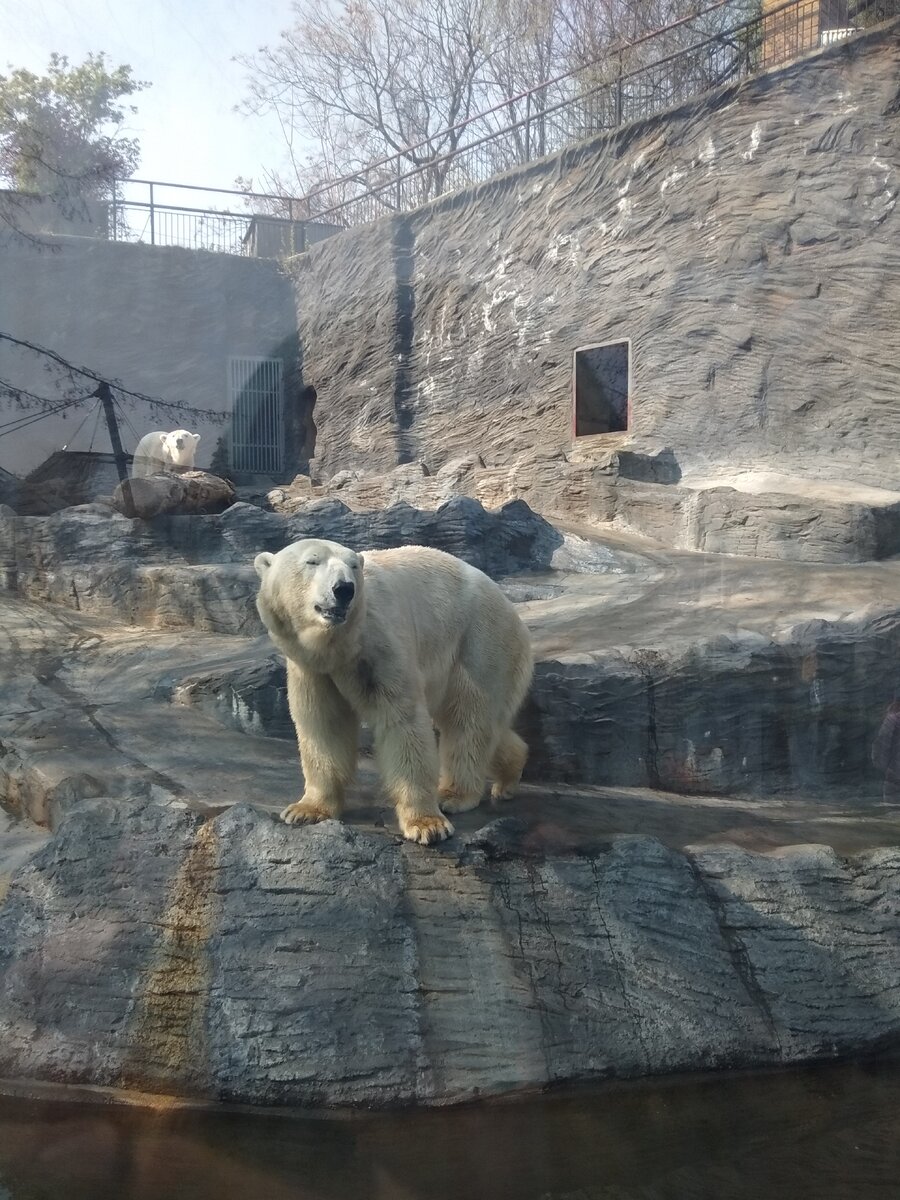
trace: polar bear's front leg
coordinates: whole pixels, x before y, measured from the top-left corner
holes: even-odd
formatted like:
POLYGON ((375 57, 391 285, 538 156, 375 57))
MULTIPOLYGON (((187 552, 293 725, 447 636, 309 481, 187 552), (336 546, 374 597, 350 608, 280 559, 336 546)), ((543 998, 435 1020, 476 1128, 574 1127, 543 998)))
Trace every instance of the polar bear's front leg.
POLYGON ((358 747, 359 727, 356 715, 327 676, 305 673, 288 659, 288 696, 290 712, 297 732, 305 789, 301 799, 285 808, 280 815, 286 823, 313 823, 341 816, 345 790, 355 777, 358 747))
POLYGON ((446 839, 454 832, 453 826, 440 810, 437 800, 438 768, 437 746, 431 719, 423 703, 412 709, 406 706, 392 707, 372 723, 376 758, 385 787, 396 809, 401 832, 408 839, 425 845, 446 839))

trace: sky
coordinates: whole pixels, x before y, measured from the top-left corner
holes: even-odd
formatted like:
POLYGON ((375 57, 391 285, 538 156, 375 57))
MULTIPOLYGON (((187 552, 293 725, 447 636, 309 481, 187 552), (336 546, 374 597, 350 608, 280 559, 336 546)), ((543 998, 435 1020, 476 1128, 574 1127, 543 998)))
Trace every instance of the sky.
POLYGON ((291 24, 291 0, 0 0, 0 74, 12 65, 43 74, 52 51, 68 56, 71 62, 81 62, 89 52, 105 51, 113 67, 128 62, 135 77, 153 85, 131 99, 139 107, 127 131, 139 138, 142 150, 138 178, 231 189, 237 176, 250 177, 260 187, 262 167, 280 166, 286 155, 274 116, 246 116, 232 110, 246 95, 246 72, 232 57, 277 43, 279 32, 291 24))

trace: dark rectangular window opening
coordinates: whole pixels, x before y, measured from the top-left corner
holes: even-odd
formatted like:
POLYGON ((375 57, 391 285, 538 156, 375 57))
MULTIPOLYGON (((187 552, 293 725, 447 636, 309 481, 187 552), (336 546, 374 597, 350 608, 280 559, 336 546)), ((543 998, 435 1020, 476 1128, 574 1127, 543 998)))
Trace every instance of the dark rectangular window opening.
POLYGON ((574 437, 626 432, 629 426, 630 410, 630 340, 584 347, 574 350, 574 437))

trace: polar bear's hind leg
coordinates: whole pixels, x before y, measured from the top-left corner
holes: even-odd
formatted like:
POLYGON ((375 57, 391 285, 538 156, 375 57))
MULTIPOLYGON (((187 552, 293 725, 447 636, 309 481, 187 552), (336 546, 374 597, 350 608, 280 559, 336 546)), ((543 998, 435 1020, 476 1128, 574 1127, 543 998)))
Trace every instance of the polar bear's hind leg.
POLYGON ((491 791, 492 800, 510 799, 515 795, 528 755, 527 744, 511 729, 507 729, 501 736, 492 756, 489 773, 493 783, 491 791))
POLYGON ((461 813, 476 808, 480 803, 484 790, 491 747, 495 739, 494 720, 489 698, 473 680, 465 666, 457 665, 454 669, 449 684, 447 698, 437 721, 440 737, 439 755, 440 761, 439 803, 444 812, 461 813))

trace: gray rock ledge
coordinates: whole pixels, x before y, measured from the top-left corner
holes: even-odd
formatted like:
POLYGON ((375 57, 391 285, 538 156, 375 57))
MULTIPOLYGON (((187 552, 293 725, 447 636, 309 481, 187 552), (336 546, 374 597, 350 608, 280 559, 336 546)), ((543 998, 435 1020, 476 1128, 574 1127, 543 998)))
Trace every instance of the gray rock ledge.
POLYGON ((98 800, 71 812, 54 836, 15 875, 0 910, 0 1074, 21 1079, 104 1085, 259 1104, 338 1105, 440 1104, 562 1081, 802 1062, 872 1049, 900 1036, 900 849, 877 850, 845 860, 823 846, 796 846, 765 856, 723 846, 681 853, 645 836, 627 836, 579 854, 541 855, 527 822, 508 816, 436 851, 331 821, 308 829, 289 828, 265 813, 241 804, 209 821, 179 806, 98 800))

